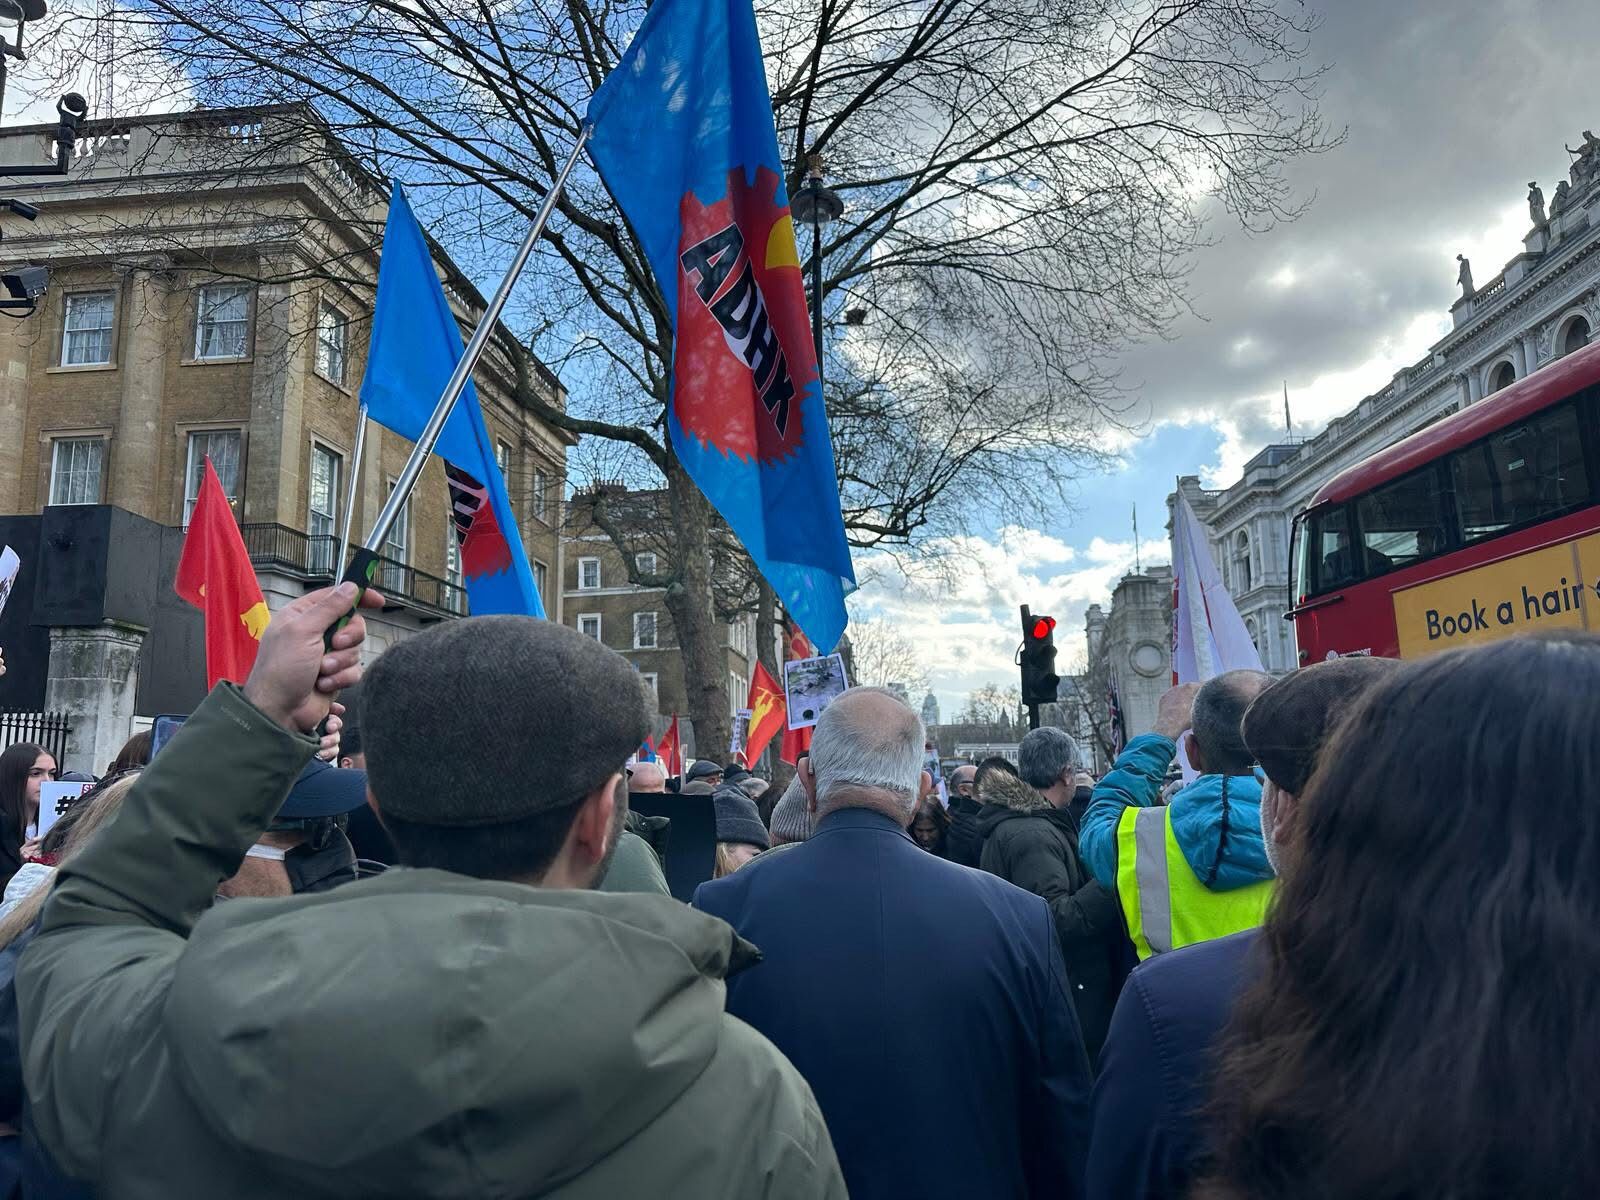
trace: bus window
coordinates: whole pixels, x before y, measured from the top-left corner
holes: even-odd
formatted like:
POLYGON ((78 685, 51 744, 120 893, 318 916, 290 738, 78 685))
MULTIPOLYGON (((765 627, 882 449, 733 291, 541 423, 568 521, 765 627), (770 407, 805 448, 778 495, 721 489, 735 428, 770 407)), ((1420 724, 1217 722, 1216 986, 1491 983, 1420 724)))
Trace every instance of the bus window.
POLYGON ((1354 581, 1358 574, 1350 530, 1348 508, 1339 505, 1314 515, 1310 523, 1311 554, 1314 561, 1317 592, 1322 593, 1354 581))
POLYGON ((1291 553, 1293 565, 1293 597, 1295 606, 1304 603, 1312 594, 1313 586, 1310 525, 1307 513, 1302 513, 1293 520, 1291 530, 1291 553))
POLYGON ((1439 486, 1440 472, 1432 466, 1380 487, 1357 499, 1357 520, 1366 554, 1366 575, 1376 575, 1439 554, 1450 548, 1445 498, 1439 486))
POLYGON ((1451 455, 1450 462, 1464 541, 1473 541, 1546 518, 1587 502, 1592 490, 1584 462, 1576 405, 1567 403, 1552 408, 1451 455))

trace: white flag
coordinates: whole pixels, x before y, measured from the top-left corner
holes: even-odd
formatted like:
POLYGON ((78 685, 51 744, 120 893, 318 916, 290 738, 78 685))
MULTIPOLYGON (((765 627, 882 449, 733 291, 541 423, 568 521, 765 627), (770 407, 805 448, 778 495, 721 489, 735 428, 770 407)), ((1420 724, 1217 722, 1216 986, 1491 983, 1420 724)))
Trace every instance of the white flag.
POLYGON ((1210 555, 1206 532, 1181 491, 1177 498, 1173 534, 1173 556, 1175 579, 1174 649, 1173 664, 1176 683, 1200 683, 1233 669, 1263 670, 1260 657, 1210 555))

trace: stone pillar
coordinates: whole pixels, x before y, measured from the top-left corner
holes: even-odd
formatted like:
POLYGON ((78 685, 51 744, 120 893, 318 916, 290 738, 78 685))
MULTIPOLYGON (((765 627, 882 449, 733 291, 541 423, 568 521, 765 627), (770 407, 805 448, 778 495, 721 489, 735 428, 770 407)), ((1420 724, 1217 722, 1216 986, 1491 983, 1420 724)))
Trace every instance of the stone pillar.
POLYGON ((1542 364, 1539 352, 1537 331, 1531 331, 1524 335, 1521 341, 1525 361, 1529 374, 1537 370, 1542 364))
POLYGON ((153 468, 160 460, 162 432, 162 405, 167 338, 169 290, 162 263, 130 268, 124 293, 119 367, 122 389, 119 417, 111 450, 109 502, 153 521, 163 521, 168 515, 157 511, 158 472, 153 468))
POLYGON ((1517 379, 1522 379, 1534 369, 1535 359, 1527 353, 1525 342, 1519 337, 1513 341, 1510 348, 1517 379))
POLYGON ((52 627, 49 631, 50 649, 45 696, 45 711, 67 713, 71 727, 64 769, 101 775, 131 734, 138 680, 138 658, 148 630, 139 626, 108 620, 97 626, 52 627))
POLYGON ((306 516, 300 502, 300 480, 304 417, 303 411, 310 333, 298 319, 303 304, 291 285, 284 283, 264 283, 258 289, 251 404, 242 521, 276 523, 303 530, 306 516))
MULTIPOLYGON (((34 478, 24 481, 22 477, 23 452, 26 433, 26 416, 30 350, 19 334, 28 326, 22 321, 0 320, 0 513, 19 513, 35 511, 34 478)), ((30 336, 36 335, 36 330, 30 330, 30 336)))
POLYGON ((1483 398, 1483 384, 1480 369, 1474 368, 1467 372, 1468 398, 1468 403, 1475 403, 1483 398))

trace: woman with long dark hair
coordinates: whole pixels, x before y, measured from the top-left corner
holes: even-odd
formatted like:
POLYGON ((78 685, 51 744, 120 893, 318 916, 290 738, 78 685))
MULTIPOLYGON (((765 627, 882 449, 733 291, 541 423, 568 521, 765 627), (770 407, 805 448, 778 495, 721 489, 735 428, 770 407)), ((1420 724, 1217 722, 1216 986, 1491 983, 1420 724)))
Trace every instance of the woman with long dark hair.
POLYGON ((921 848, 937 856, 946 857, 946 842, 951 819, 936 794, 931 793, 918 800, 911 820, 907 826, 907 831, 921 848))
POLYGON ((1590 1073, 1600 1058, 1600 833, 1594 802, 1600 771, 1600 637, 1524 637, 1423 660, 1375 688, 1340 727, 1303 795, 1281 887, 1263 933, 1264 973, 1235 1011, 1212 1094, 1214 1169, 1198 1195, 1208 1200, 1374 1200, 1407 1198, 1575 1200, 1600 1196, 1600 1094, 1590 1073))
POLYGON ((36 820, 42 783, 56 779, 57 762, 43 747, 33 744, 21 743, 8 747, 0 756, 0 891, 22 865, 21 851, 28 826, 36 820))

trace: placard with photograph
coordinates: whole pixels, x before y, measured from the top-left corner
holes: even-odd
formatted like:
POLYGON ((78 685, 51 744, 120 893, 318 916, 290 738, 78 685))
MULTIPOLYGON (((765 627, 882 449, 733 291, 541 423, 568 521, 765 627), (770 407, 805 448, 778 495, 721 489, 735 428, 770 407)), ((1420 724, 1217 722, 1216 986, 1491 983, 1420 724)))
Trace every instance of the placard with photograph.
POLYGON ((842 656, 836 653, 829 655, 788 661, 784 665, 784 680, 788 717, 788 728, 797 729, 815 726, 823 710, 849 687, 842 656))

